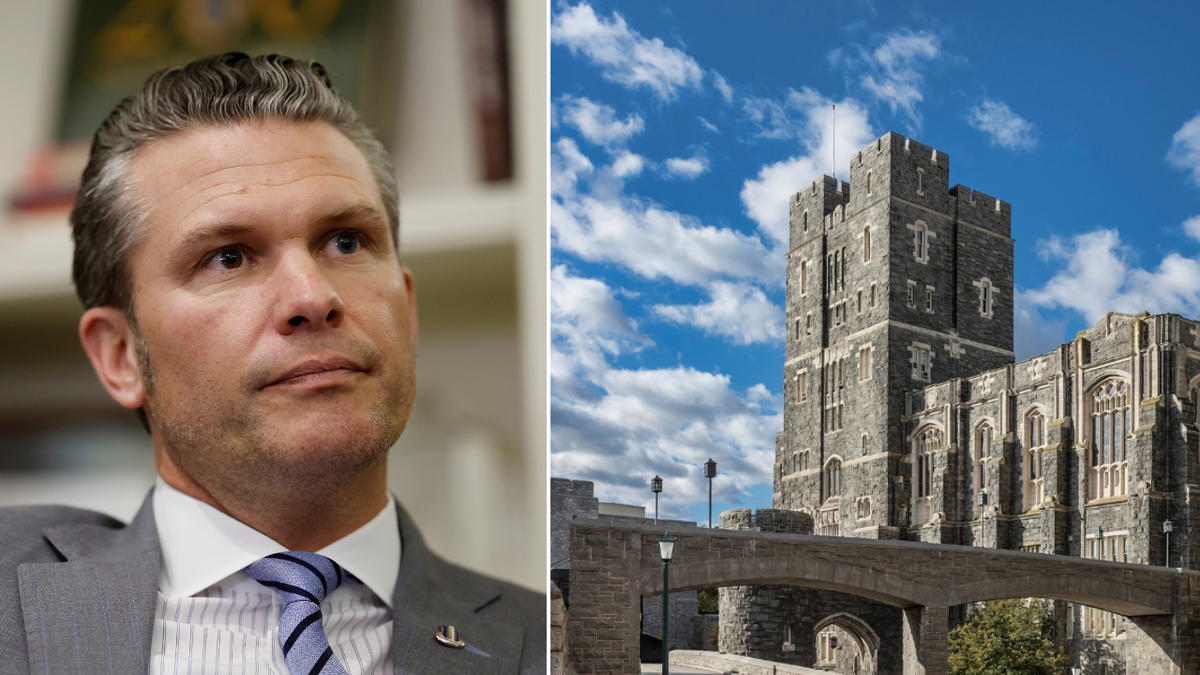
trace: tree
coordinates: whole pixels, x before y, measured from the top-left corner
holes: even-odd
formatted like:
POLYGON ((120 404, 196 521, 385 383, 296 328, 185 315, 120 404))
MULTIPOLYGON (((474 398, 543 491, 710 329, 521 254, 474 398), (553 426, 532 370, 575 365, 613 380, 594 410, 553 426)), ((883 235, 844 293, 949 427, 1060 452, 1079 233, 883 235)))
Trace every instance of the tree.
POLYGON ((1031 603, 1021 599, 1008 599, 984 603, 984 610, 968 618, 949 632, 949 671, 951 675, 1064 675, 1071 665, 1071 659, 1064 649, 1054 645, 1055 624, 1053 614, 1035 600, 1031 603))
POLYGON ((700 614, 719 614, 719 589, 715 587, 700 589, 697 594, 700 614))

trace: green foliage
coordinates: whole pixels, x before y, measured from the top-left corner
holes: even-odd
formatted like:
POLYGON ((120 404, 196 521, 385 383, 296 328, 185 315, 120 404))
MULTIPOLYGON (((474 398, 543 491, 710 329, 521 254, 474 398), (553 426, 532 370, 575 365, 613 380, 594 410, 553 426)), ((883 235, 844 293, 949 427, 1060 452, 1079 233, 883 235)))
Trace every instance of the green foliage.
POLYGON ((697 591, 699 606, 699 614, 719 614, 719 588, 704 588, 697 591))
POLYGON ((1054 645, 1054 617, 1037 600, 1028 605, 1024 599, 1010 599, 986 602, 984 610, 968 618, 949 632, 949 675, 1062 675, 1070 671, 1071 659, 1065 650, 1054 645))

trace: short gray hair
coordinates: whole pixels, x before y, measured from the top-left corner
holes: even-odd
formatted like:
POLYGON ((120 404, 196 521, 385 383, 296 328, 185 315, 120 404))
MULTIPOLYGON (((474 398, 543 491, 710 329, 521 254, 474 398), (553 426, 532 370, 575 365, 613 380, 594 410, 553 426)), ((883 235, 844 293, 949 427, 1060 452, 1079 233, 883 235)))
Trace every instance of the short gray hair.
POLYGON ((129 188, 127 177, 132 158, 148 143, 204 126, 226 126, 253 121, 280 120, 296 123, 325 122, 340 130, 364 155, 378 185, 397 251, 399 219, 397 182, 386 150, 359 118, 349 101, 337 92, 320 63, 271 54, 252 57, 237 52, 201 58, 187 65, 163 69, 150 77, 141 92, 122 100, 94 134, 89 161, 71 217, 75 247, 73 273, 76 291, 85 308, 113 305, 135 322, 127 256, 144 233, 146 209, 129 188))

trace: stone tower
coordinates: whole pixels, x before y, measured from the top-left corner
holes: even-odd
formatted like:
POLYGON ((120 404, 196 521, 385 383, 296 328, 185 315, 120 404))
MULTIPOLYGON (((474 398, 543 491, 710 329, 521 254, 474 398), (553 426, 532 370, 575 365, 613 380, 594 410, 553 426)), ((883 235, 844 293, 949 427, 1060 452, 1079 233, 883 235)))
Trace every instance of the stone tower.
POLYGON ((948 155, 890 132, 851 158, 850 184, 825 176, 790 197, 790 250, 787 257, 785 399, 783 432, 777 435, 773 505, 777 509, 803 510, 813 515, 816 533, 881 538, 897 538, 913 517, 928 521, 926 494, 933 488, 906 464, 906 393, 955 378, 963 378, 1013 363, 1013 247, 1010 204, 958 184, 950 188, 948 155))

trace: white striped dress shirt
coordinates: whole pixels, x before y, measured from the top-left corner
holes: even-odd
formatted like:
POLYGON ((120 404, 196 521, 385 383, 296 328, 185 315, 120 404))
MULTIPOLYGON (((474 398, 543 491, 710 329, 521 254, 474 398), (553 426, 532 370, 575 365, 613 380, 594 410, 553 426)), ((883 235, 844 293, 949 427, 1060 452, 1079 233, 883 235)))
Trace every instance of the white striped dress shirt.
MULTIPOLYGON (((288 674, 278 635, 278 620, 285 604, 279 594, 239 571, 262 557, 287 550, 268 537, 169 486, 159 478, 153 499, 155 518, 163 556, 149 668, 151 675, 288 674)), ((318 552, 332 559, 363 582, 344 582, 321 602, 322 622, 334 654, 350 675, 391 675, 392 595, 401 554, 395 502, 391 501, 370 523, 318 552)))

